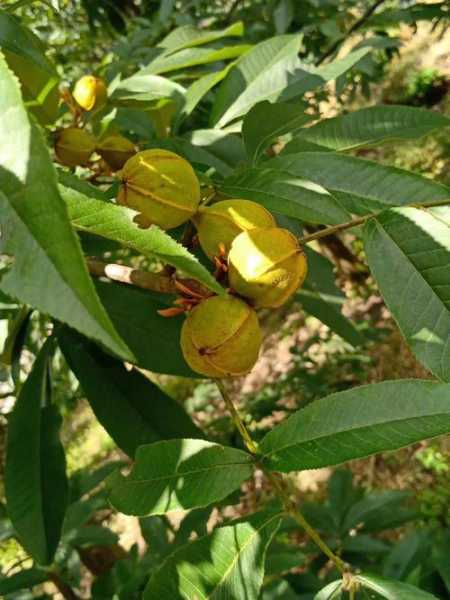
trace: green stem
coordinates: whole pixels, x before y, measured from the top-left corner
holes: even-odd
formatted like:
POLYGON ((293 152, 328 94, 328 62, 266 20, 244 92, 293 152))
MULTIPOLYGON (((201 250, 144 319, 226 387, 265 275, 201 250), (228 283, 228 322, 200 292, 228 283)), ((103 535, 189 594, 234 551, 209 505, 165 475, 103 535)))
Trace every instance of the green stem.
MULTIPOLYGON (((368 219, 375 218, 384 211, 380 210, 381 211, 374 212, 341 224, 325 228, 308 235, 299 238, 299 244, 305 244, 310 242, 336 233, 357 226, 364 224, 368 219)), ((450 203, 450 199, 442 200, 424 203, 408 205, 404 207, 411 207, 421 209, 449 205, 450 203)))
POLYGON ((223 382, 221 379, 215 379, 216 383, 236 428, 239 432, 249 452, 254 455, 258 454, 258 449, 256 444, 253 440, 244 423, 239 415, 223 382))
MULTIPOLYGON (((280 475, 265 469, 263 465, 259 464, 276 493, 282 502, 286 513, 294 519, 321 550, 335 565, 338 570, 342 573, 348 572, 348 566, 336 555, 332 551, 318 533, 307 521, 296 505, 292 501, 288 492, 285 488, 280 475)), ((258 455, 258 448, 238 413, 224 384, 223 380, 215 379, 216 383, 234 423, 250 453, 254 455, 258 455)))

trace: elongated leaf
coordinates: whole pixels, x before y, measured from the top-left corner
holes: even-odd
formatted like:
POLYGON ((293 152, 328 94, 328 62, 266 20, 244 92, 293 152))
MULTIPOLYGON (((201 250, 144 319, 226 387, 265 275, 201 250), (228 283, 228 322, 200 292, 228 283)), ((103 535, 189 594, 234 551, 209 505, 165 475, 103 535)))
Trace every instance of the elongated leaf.
POLYGON ((321 186, 277 168, 275 169, 258 167, 239 172, 227 178, 220 188, 223 193, 236 198, 244 198, 258 202, 271 211, 308 222, 322 224, 338 224, 349 220, 350 215, 336 198, 321 186))
POLYGON ((135 363, 140 367, 154 372, 182 376, 193 377, 197 376, 187 365, 182 355, 180 345, 180 337, 181 327, 185 317, 181 315, 170 318, 161 317, 157 311, 170 305, 149 292, 125 285, 105 283, 98 280, 96 284, 97 291, 114 325, 132 351, 135 357, 135 363))
POLYGON ((10 594, 26 588, 30 588, 36 585, 43 583, 49 579, 49 574, 43 570, 35 568, 30 568, 18 572, 6 578, 0 578, 0 594, 10 594))
POLYGON ((131 359, 131 354, 112 326, 98 298, 86 268, 77 239, 70 225, 66 209, 59 195, 56 185, 56 175, 40 132, 35 125, 31 126, 20 97, 17 83, 0 56, 0 83, 2 91, 2 109, 0 117, 0 224, 2 231, 0 242, 0 253, 12 256, 12 266, 2 271, 0 287, 4 293, 43 312, 71 325, 86 335, 95 339, 122 357, 131 359))
POLYGON ((216 127, 223 127, 235 119, 244 115, 257 103, 264 100, 274 101, 278 100, 285 101, 301 96, 306 92, 322 86, 327 82, 335 79, 350 69, 368 53, 369 48, 362 48, 349 54, 344 58, 319 67, 303 64, 298 58, 298 51, 301 40, 299 36, 278 36, 258 44, 242 58, 230 73, 222 85, 225 91, 220 90, 213 115, 220 112, 216 127), (226 83, 230 78, 231 84, 226 83))
POLYGON ((450 119, 439 113, 418 108, 403 106, 388 105, 386 106, 372 106, 345 115, 323 120, 311 127, 302 129, 297 135, 298 139, 306 141, 335 150, 347 150, 392 139, 416 139, 436 129, 450 125, 450 119))
POLYGON ((327 585, 314 596, 314 600, 339 600, 342 596, 342 583, 341 579, 336 581, 332 582, 327 585))
POLYGON ((58 332, 59 345, 71 369, 77 377, 98 420, 121 449, 132 458, 138 446, 165 439, 173 439, 180 436, 199 438, 203 436, 202 432, 197 428, 182 407, 148 379, 135 370, 129 371, 118 361, 105 354, 97 347, 74 332, 65 329, 58 332))
POLYGON ((299 103, 277 103, 271 104, 268 100, 255 105, 246 116, 243 123, 242 133, 247 152, 251 162, 254 165, 265 150, 275 139, 290 132, 295 131, 312 118, 304 112, 306 105, 299 103))
POLYGON ((450 197, 450 191, 447 187, 413 173, 392 167, 384 166, 372 161, 330 152, 302 152, 298 154, 281 155, 267 162, 268 167, 285 171, 298 178, 307 179, 324 187, 348 210, 356 214, 363 215, 383 208, 443 200, 450 197))
POLYGON ((0 9, 0 49, 3 53, 9 66, 18 78, 20 82, 23 96, 28 108, 39 120, 43 124, 53 123, 58 115, 59 93, 58 89, 59 79, 56 70, 52 64, 45 56, 42 42, 27 28, 23 27, 17 18, 0 9))
POLYGON ((380 577, 377 575, 360 574, 355 577, 363 586, 377 593, 387 600, 438 600, 437 597, 416 587, 409 584, 380 577))
POLYGON ((36 359, 31 372, 22 388, 8 423, 7 455, 5 475, 5 489, 9 516, 24 548, 37 563, 42 564, 51 563, 59 542, 68 495, 68 488, 65 470, 65 455, 59 439, 61 419, 56 408, 48 403, 49 392, 48 385, 48 363, 52 349, 52 342, 48 341, 44 346, 36 359))
POLYGON ((369 385, 334 394, 316 401, 295 413, 284 422, 276 427, 263 438, 260 448, 265 464, 271 469, 286 472, 339 464, 351 459, 364 457, 377 452, 396 449, 426 438, 450 432, 450 385, 418 380, 398 380, 369 385))
MULTIPOLYGON (((281 78, 286 73, 288 68, 293 69, 298 61, 297 54, 300 49, 302 37, 297 35, 280 35, 268 39, 258 44, 238 61, 221 85, 218 91, 211 115, 211 123, 221 127, 235 118, 233 107, 252 83, 257 87, 261 76, 266 70, 274 76, 277 70, 281 73, 281 78), (228 119, 228 113, 232 116, 228 119)), ((263 93, 262 97, 255 97, 254 102, 247 107, 247 111, 257 102, 267 99, 273 99, 268 97, 267 86, 262 83, 261 88, 263 93)), ((239 114, 245 114, 245 110, 239 114)))
POLYGON ((169 55, 159 55, 147 66, 137 74, 159 74, 188 68, 199 65, 207 64, 230 59, 238 57, 246 53, 252 47, 247 44, 241 44, 233 46, 225 46, 221 48, 188 48, 169 55))
MULTIPOLYGON (((440 217, 444 212, 435 213, 410 208, 385 211, 375 220, 370 220, 365 227, 364 240, 369 264, 389 308, 407 342, 417 357, 431 372, 444 381, 450 381, 450 224, 440 217)), ((446 208, 447 216, 450 215, 450 208, 446 208)))
POLYGON ((223 293, 223 289, 210 274, 189 251, 158 227, 153 226, 148 229, 141 229, 133 220, 138 213, 128 208, 88 197, 74 189, 60 186, 61 194, 67 206, 70 220, 76 229, 94 234, 109 239, 118 241, 124 245, 135 250, 143 255, 156 258, 181 270, 187 275, 199 281, 217 293, 223 293))
POLYGON ((174 600, 192 600, 196 597, 203 600, 210 598, 258 600, 264 573, 264 562, 266 549, 279 526, 280 515, 272 513, 258 513, 242 521, 215 529, 211 534, 189 544, 172 553, 150 579, 143 595, 143 600, 159 600, 163 598, 174 600))
POLYGON ((199 103, 210 90, 224 79, 235 63, 232 62, 222 69, 205 75, 194 82, 186 91, 184 99, 184 104, 177 121, 177 125, 185 118, 190 115, 199 103))
POLYGON ((202 30, 190 25, 185 25, 177 28, 170 32, 157 46, 166 49, 171 53, 178 51, 184 48, 189 48, 213 42, 226 37, 242 37, 244 29, 242 21, 238 21, 222 30, 202 30))
POLYGON ((126 478, 117 472, 113 478, 110 501, 116 509, 126 514, 141 516, 163 514, 173 511, 204 507, 221 500, 237 489, 252 474, 252 457, 243 451, 200 440, 184 439, 178 439, 141 446, 137 449, 134 467, 126 478))
POLYGON ((307 313, 315 317, 353 346, 357 346, 364 343, 364 338, 360 332, 356 329, 352 322, 341 313, 340 304, 335 302, 331 299, 327 298, 318 291, 301 288, 296 295, 296 299, 300 302, 307 313))
POLYGON ((120 82, 115 88, 111 96, 111 101, 119 106, 123 106, 145 108, 152 105, 157 100, 169 98, 175 101, 176 104, 182 104, 185 90, 181 85, 166 78, 159 76, 139 71, 134 75, 120 82))

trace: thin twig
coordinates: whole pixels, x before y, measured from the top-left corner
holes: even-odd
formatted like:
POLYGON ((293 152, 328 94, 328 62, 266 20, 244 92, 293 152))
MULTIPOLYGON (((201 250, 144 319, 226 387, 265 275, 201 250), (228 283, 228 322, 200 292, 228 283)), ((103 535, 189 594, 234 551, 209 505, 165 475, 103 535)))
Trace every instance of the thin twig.
POLYGON ((219 389, 223 399, 234 423, 242 438, 247 448, 251 454, 255 455, 259 452, 256 444, 251 437, 251 436, 245 425, 236 409, 232 400, 225 387, 223 380, 219 379, 215 379, 216 383, 219 389))
POLYGON ((368 8, 359 19, 355 21, 351 27, 339 38, 327 49, 317 62, 316 65, 320 65, 323 61, 336 51, 339 47, 348 37, 362 26, 365 22, 385 0, 376 0, 373 5, 368 8))
MULTIPOLYGON (((286 513, 290 516, 304 529, 307 534, 322 551, 335 565, 338 570, 343 574, 349 571, 348 566, 337 556, 332 551, 314 528, 309 524, 296 505, 292 502, 288 492, 284 487, 281 479, 279 475, 268 470, 262 465, 260 465, 277 495, 282 501, 286 513)), ((251 454, 258 455, 258 447, 256 443, 252 438, 249 432, 237 411, 230 396, 227 391, 223 380, 215 379, 216 383, 230 413, 231 417, 245 444, 251 454)))
POLYGON ((113 263, 107 263, 94 259, 87 259, 87 266, 90 274, 96 277, 105 277, 111 280, 132 285, 139 288, 155 292, 175 294, 177 292, 174 279, 168 276, 137 269, 126 266, 113 263))
POLYGON ((54 571, 49 573, 49 578, 53 583, 65 600, 80 600, 80 598, 72 589, 66 582, 64 582, 58 573, 54 571))
MULTIPOLYGON (((379 216, 382 211, 374 212, 341 224, 324 228, 313 233, 299 238, 299 244, 305 244, 310 242, 336 233, 341 231, 361 225, 370 219, 379 216)), ((423 209, 448 205, 450 204, 450 199, 417 204, 413 204, 402 207, 405 208, 409 207, 412 208, 423 209)))

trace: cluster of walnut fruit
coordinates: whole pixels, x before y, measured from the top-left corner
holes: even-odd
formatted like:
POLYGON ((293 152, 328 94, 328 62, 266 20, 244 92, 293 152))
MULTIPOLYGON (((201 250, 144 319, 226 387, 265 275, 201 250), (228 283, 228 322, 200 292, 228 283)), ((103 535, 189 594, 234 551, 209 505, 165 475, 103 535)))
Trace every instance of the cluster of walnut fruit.
MULTIPOLYGON (((196 228, 198 241, 203 251, 213 262, 220 277, 226 284, 227 292, 222 295, 208 295, 190 303, 181 333, 181 348, 186 361, 193 370, 203 375, 218 378, 241 375, 250 371, 257 359, 262 341, 261 329, 255 309, 279 307, 287 301, 303 282, 307 269, 306 259, 297 240, 290 231, 277 227, 274 217, 261 204, 245 199, 226 199, 209 204, 201 199, 200 185, 194 170, 188 161, 171 151, 155 148, 137 152, 132 142, 117 133, 97 142, 88 132, 78 127, 70 127, 60 131, 55 141, 55 153, 58 160, 68 166, 86 165, 95 150, 120 181, 117 203, 139 211, 139 225, 146 227, 156 225, 165 230, 174 228, 191 221, 196 228)), ((83 111, 98 111, 105 105, 107 96, 106 88, 102 80, 91 76, 86 76, 77 81, 72 96, 83 111)))

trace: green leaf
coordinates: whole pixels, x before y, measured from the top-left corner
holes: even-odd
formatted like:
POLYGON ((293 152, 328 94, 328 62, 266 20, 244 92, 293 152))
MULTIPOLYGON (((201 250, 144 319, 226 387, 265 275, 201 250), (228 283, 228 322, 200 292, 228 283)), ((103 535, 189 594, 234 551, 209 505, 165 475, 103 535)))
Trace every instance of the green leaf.
POLYGON ((185 48, 193 47, 217 41, 226 37, 242 37, 244 30, 242 21, 238 21, 222 30, 202 30, 190 25, 185 25, 177 28, 172 31, 158 43, 158 48, 164 48, 171 52, 175 52, 185 48))
POLYGON ((235 63, 233 61, 221 70, 212 72, 205 75, 194 82, 186 91, 184 99, 184 104, 176 123, 179 124, 185 118, 190 115, 199 103, 210 90, 224 79, 235 63))
POLYGON ((366 223, 364 230, 365 249, 370 267, 382 294, 405 339, 418 359, 438 378, 445 381, 450 381, 450 224, 445 221, 444 215, 450 216, 450 208, 436 212, 408 208, 386 211, 366 223))
POLYGON ((413 107, 388 105, 386 106, 373 106, 333 118, 323 120, 316 124, 299 132, 296 139, 304 140, 334 150, 342 151, 394 139, 416 139, 436 129, 450 125, 450 119, 437 112, 413 107))
POLYGON ((194 66, 207 64, 230 59, 238 57, 246 53, 252 47, 247 44, 239 44, 241 45, 218 47, 220 48, 187 48, 168 55, 165 54, 157 56, 153 61, 137 73, 142 75, 149 74, 159 74, 189 68, 194 66))
POLYGON ((109 283, 98 281, 95 287, 114 325, 135 356, 135 363, 140 367, 154 372, 187 377, 198 377, 187 365, 183 357, 180 346, 180 335, 184 317, 181 315, 169 318, 162 317, 157 311, 168 307, 168 304, 149 292, 125 285, 109 283))
POLYGON ((122 357, 130 360, 131 354, 112 326, 99 300, 87 271, 78 241, 70 225, 66 209, 59 195, 56 184, 56 175, 40 132, 35 125, 31 126, 21 100, 17 83, 0 56, 0 84, 2 89, 3 107, 0 117, 0 224, 2 231, 0 242, 0 253, 12 256, 12 265, 1 272, 0 286, 3 292, 16 299, 71 325, 86 335, 95 339, 122 357))
POLYGON ((5 473, 5 490, 9 516, 23 546, 38 564, 51 564, 59 542, 68 496, 68 487, 65 470, 65 455, 59 439, 61 419, 56 407, 48 404, 49 390, 48 368, 54 340, 48 340, 40 351, 31 371, 20 392, 8 423, 7 455, 5 473))
POLYGON ((115 88, 110 97, 111 102, 119 106, 145 108, 151 107, 157 100, 166 99, 172 99, 177 104, 181 105, 184 101, 185 89, 180 84, 163 77, 139 71, 136 74, 120 82, 115 88))
POLYGON ((116 509, 126 514, 141 516, 164 514, 173 511, 204 507, 221 500, 238 488, 242 482, 249 478, 253 470, 252 457, 246 452, 201 440, 185 439, 168 440, 139 447, 136 452, 135 462, 131 471, 126 477, 118 473, 113 475, 111 492, 109 500, 116 509))
POLYGON ((330 583, 323 588, 314 596, 314 600, 339 600, 342 596, 342 580, 338 580, 330 583))
POLYGON ((191 600, 195 597, 204 600, 208 598, 236 598, 248 600, 258 600, 264 573, 264 563, 266 549, 279 526, 280 515, 266 512, 253 515, 242 521, 215 529, 211 534, 188 544, 171 554, 159 569, 151 576, 143 595, 143 600, 160 600, 165 597, 174 600, 191 600))
POLYGON ((398 380, 369 385, 333 394, 316 401, 294 414, 264 437, 259 448, 266 466, 272 470, 286 472, 335 465, 352 459, 364 457, 377 452, 397 449, 427 438, 450 432, 450 385, 418 380, 398 380))
POLYGON ((30 588, 45 582, 49 580, 49 575, 46 571, 35 568, 28 569, 19 571, 19 572, 4 578, 0 577, 0 594, 10 594, 26 588, 30 588))
POLYGON ((365 587, 379 594, 384 598, 388 600, 439 600, 436 596, 424 591, 409 584, 380 577, 376 575, 360 574, 355 576, 355 579, 361 583, 365 587))
POLYGON ((332 225, 348 221, 351 217, 335 197, 321 186, 304 179, 292 175, 286 171, 274 168, 258 167, 241 171, 227 178, 220 187, 220 191, 231 197, 249 199, 260 203, 271 211, 311 223, 332 225))
POLYGON ((297 55, 301 46, 302 36, 296 35, 280 35, 268 39, 256 45, 239 60, 222 83, 217 93, 210 118, 212 124, 222 127, 238 116, 244 114, 257 102, 267 99, 277 100, 277 98, 268 98, 270 94, 264 73, 270 73, 270 77, 275 77, 276 71, 280 72, 279 79, 283 80, 289 68, 293 69, 298 61, 297 55), (254 85, 262 91, 262 97, 258 97, 254 91, 254 101, 247 106, 243 111, 237 110, 237 103, 249 88, 253 89, 254 85))
POLYGON ((255 105, 245 117, 242 128, 242 133, 247 152, 251 162, 254 166, 258 162, 259 158, 270 144, 279 137, 296 130, 310 120, 312 117, 304 112, 306 105, 302 103, 276 103, 272 104, 266 100, 255 105))
POLYGON ((283 580, 278 580, 272 581, 267 584, 263 588, 260 600, 299 600, 299 596, 294 592, 292 588, 288 583, 288 582, 282 579, 283 580))
POLYGON ((98 420, 121 449, 132 458, 138 446, 165 439, 172 439, 180 436, 203 437, 202 433, 194 424, 182 407, 137 370, 128 371, 120 362, 105 354, 96 346, 72 331, 64 329, 58 332, 58 341, 65 358, 79 381, 98 420))
POLYGON ((184 134, 183 137, 175 137, 165 140, 157 140, 158 147, 171 150, 179 154, 192 163, 212 167, 221 175, 226 176, 230 175, 239 162, 245 160, 245 150, 241 139, 236 135, 230 134, 220 130, 209 129, 205 130, 197 130, 184 134))
POLYGON ((346 341, 354 347, 364 344, 364 337, 356 328, 350 320, 341 313, 339 305, 323 296, 319 291, 302 288, 297 292, 295 297, 301 304, 305 312, 315 317, 346 341))
POLYGON ((190 252, 157 226, 152 226, 148 229, 141 229, 133 220, 138 213, 128 208, 88 197, 76 190, 60 185, 61 194, 67 206, 70 220, 75 229, 97 235, 108 239, 117 241, 147 257, 156 258, 183 271, 187 275, 199 281, 212 290, 220 294, 225 292, 213 277, 190 252))
POLYGON ((59 78, 53 64, 45 57, 43 43, 27 28, 22 26, 17 18, 5 12, 0 9, 0 49, 3 53, 8 64, 20 81, 23 96, 28 109, 36 116, 42 124, 53 123, 58 116, 59 108, 59 78))
POLYGON ((443 200, 450 197, 450 190, 444 186, 424 177, 401 169, 381 165, 375 162, 331 152, 302 152, 298 154, 281 155, 265 163, 268 167, 285 171, 295 177, 309 180, 325 188, 349 211, 360 216, 380 209, 412 204, 443 200))
POLYGON ((298 57, 302 37, 298 35, 275 36, 260 43, 242 57, 221 85, 213 111, 212 118, 217 127, 223 127, 232 121, 246 114, 257 103, 264 100, 275 101, 285 101, 300 97, 306 92, 322 86, 329 81, 337 78, 351 68, 368 53, 369 49, 363 48, 349 54, 343 58, 319 67, 303 64, 298 57))

